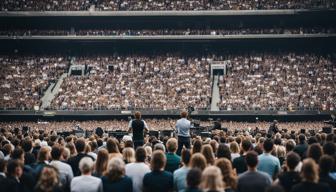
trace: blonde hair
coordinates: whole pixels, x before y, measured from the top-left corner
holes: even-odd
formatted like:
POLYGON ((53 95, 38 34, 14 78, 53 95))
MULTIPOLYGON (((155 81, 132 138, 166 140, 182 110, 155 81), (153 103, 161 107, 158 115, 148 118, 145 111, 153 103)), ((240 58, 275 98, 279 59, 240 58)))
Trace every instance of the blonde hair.
POLYGON ((114 181, 119 179, 123 176, 125 175, 125 164, 123 160, 119 158, 115 157, 117 158, 113 158, 109 161, 107 170, 105 174, 109 180, 114 181))
POLYGON ((131 163, 135 162, 135 153, 134 149, 130 147, 126 147, 125 149, 124 147, 122 154, 123 154, 123 158, 126 164, 127 163, 131 163))
POLYGON ((238 143, 235 141, 234 141, 230 143, 230 148, 229 146, 231 153, 239 153, 240 151, 238 143))
POLYGON ((176 152, 178 145, 177 139, 173 138, 172 138, 168 139, 168 140, 166 144, 166 147, 168 152, 176 152))
POLYGON ((209 166, 203 171, 202 176, 201 188, 206 191, 210 191, 208 190, 215 191, 221 191, 224 189, 224 185, 221 172, 219 168, 215 166, 209 166))
POLYGON ((278 146, 277 145, 276 150, 277 157, 285 157, 286 155, 286 148, 283 146, 278 146))

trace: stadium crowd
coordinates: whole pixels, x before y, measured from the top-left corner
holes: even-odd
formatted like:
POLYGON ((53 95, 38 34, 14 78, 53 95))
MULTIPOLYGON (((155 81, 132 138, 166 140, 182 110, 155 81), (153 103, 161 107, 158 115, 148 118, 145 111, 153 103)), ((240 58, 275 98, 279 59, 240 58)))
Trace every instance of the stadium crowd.
POLYGON ((202 10, 254 10, 267 9, 265 10, 274 9, 297 9, 336 8, 336 3, 332 0, 307 0, 303 1, 299 0, 286 0, 276 1, 272 0, 268 1, 262 0, 255 1, 243 0, 233 0, 229 1, 219 0, 181 0, 171 1, 153 0, 149 1, 145 0, 85 0, 42 0, 38 1, 30 0, 2 0, 0 3, 0 10, 3 11, 85 11, 89 10, 104 11, 146 11, 153 10, 157 11, 176 10, 180 11, 187 10, 197 11, 202 10))
MULTIPOLYGON (((100 110, 113 109, 183 109, 191 105, 199 110, 209 108, 212 95, 211 92, 212 82, 209 77, 210 65, 213 61, 220 61, 226 63, 227 69, 227 77, 220 76, 219 81, 221 100, 218 106, 223 110, 334 110, 336 105, 335 94, 335 55, 304 54, 294 53, 273 53, 223 54, 218 55, 196 56, 180 56, 172 54, 152 56, 144 55, 87 56, 74 57, 73 64, 86 66, 85 75, 81 76, 71 75, 65 78, 55 98, 49 107, 51 109, 69 110, 86 109, 100 110)), ((0 74, 1 82, 0 105, 2 109, 31 109, 41 105, 41 98, 51 82, 57 81, 60 75, 67 71, 71 62, 64 56, 1 56, 0 61, 2 68, 0 74)))
POLYGON ((84 76, 71 76, 65 79, 56 98, 52 102, 51 107, 55 109, 122 109, 132 108, 155 109, 183 109, 190 105, 202 109, 207 108, 211 97, 211 83, 208 77, 209 71, 209 67, 207 58, 190 57, 188 58, 167 55, 154 57, 148 56, 103 56, 81 57, 77 58, 75 62, 80 65, 86 65, 89 70, 88 75, 84 76))
MULTIPOLYGON (((27 122, 23 121, 13 122, 0 122, 0 127, 4 128, 9 130, 26 126, 35 131, 42 130, 49 132, 54 131, 58 132, 67 131, 71 131, 79 127, 84 130, 93 131, 98 127, 102 128, 105 131, 117 131, 115 130, 127 131, 129 121, 123 120, 116 120, 102 120, 98 121, 96 120, 74 121, 45 121, 33 122, 29 121, 27 122)), ((267 130, 269 126, 269 123, 264 121, 253 122, 249 122, 221 121, 221 127, 226 128, 230 131, 239 130, 243 131, 246 130, 254 130, 256 127, 260 130, 267 130)), ((299 131, 304 128, 308 130, 321 130, 325 125, 324 123, 319 121, 315 122, 279 122, 277 126, 281 129, 291 131, 299 131)), ((172 130, 174 125, 175 119, 145 119, 150 131, 151 130, 156 131, 168 130, 172 130)), ((199 126, 202 127, 212 128, 213 124, 213 121, 206 121, 202 120, 199 122, 199 126)))
POLYGON ((137 192, 145 191, 154 192, 176 191, 197 192, 205 191, 230 192, 273 192, 271 191, 286 192, 316 191, 331 192, 336 190, 335 156, 336 148, 335 144, 336 138, 333 133, 315 133, 298 131, 288 132, 282 130, 272 133, 253 131, 218 132, 208 137, 192 136, 191 149, 184 148, 181 153, 177 153, 178 140, 173 137, 145 137, 144 145, 134 149, 132 137, 126 137, 122 139, 107 136, 94 134, 87 138, 79 137, 72 135, 65 137, 57 135, 55 131, 49 129, 39 130, 33 129, 29 131, 2 126, 0 130, 0 188, 7 192, 35 191, 40 192, 60 192, 73 191, 89 192, 114 191, 137 192))
POLYGON ((336 88, 335 79, 336 70, 335 65, 335 59, 332 55, 324 56, 319 56, 311 54, 291 54, 268 55, 270 54, 243 56, 236 56, 228 57, 227 61, 228 65, 228 75, 220 78, 221 101, 219 105, 221 109, 230 110, 292 110, 303 109, 307 110, 312 109, 335 110, 336 104, 334 88, 336 88))
POLYGON ((64 72, 68 65, 66 58, 59 56, 38 56, 0 56, 0 63, 1 67, 0 76, 1 81, 0 94, 0 107, 3 109, 18 109, 23 110, 28 109, 32 109, 36 106, 42 105, 40 100, 44 92, 48 87, 49 83, 57 80, 60 75, 64 72))
POLYGON ((330 34, 335 33, 335 29, 331 28, 308 28, 304 27, 290 28, 275 27, 269 28, 246 28, 242 27, 238 29, 145 29, 141 30, 133 29, 98 29, 58 30, 31 29, 11 30, 4 30, 0 31, 0 35, 5 36, 69 36, 73 35, 80 36, 145 36, 168 35, 235 35, 258 34, 330 34))

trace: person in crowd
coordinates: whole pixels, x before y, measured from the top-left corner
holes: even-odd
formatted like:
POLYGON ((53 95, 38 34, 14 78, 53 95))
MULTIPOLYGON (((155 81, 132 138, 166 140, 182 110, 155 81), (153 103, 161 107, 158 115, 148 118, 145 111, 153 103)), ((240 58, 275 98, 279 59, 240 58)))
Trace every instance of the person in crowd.
POLYGON ((208 144, 206 144, 202 146, 202 148, 201 152, 204 156, 206 158, 207 164, 208 165, 213 165, 215 161, 215 156, 211 146, 208 144))
POLYGON ((202 146, 202 140, 198 138, 197 138, 193 141, 192 150, 192 154, 199 153, 201 152, 202 146))
POLYGON ((103 192, 103 188, 101 179, 98 178, 91 175, 92 172, 94 167, 94 163, 91 157, 82 157, 79 163, 79 169, 81 173, 81 176, 77 176, 72 179, 71 184, 71 192, 103 192))
POLYGON ((266 173, 257 170, 258 161, 258 157, 257 153, 253 151, 250 151, 246 153, 245 157, 248 170, 242 174, 238 177, 237 190, 237 192, 258 192, 265 191, 267 187, 271 185, 272 181, 271 177, 266 173))
POLYGON ((109 138, 106 142, 106 149, 108 150, 109 154, 109 159, 111 159, 115 157, 120 158, 122 159, 123 157, 121 153, 120 153, 118 141, 114 138, 109 138))
POLYGON ((185 191, 186 187, 186 180, 187 174, 189 171, 190 170, 189 165, 191 154, 189 149, 183 148, 185 149, 182 149, 181 157, 182 163, 182 167, 174 171, 174 175, 173 173, 174 179, 174 189, 178 191, 178 192, 182 192, 185 191))
POLYGON ((328 184, 324 183, 319 183, 319 181, 318 164, 313 160, 314 159, 308 158, 304 160, 303 161, 302 169, 301 173, 302 181, 299 183, 293 186, 291 192, 303 192, 301 191, 310 192, 322 191, 325 192, 332 192, 332 191, 328 184))
MULTIPOLYGON (((80 138, 76 140, 75 146, 77 153, 78 154, 68 159, 68 164, 71 166, 74 176, 78 176, 82 173, 81 172, 79 168, 79 162, 80 162, 82 158, 87 157, 92 158, 93 161, 94 159, 92 157, 84 153, 85 147, 86 144, 84 139, 80 138)), ((91 172, 90 173, 91 175, 91 172)))
POLYGON ((25 156, 25 165, 31 165, 29 166, 33 165, 33 164, 36 160, 36 159, 33 153, 32 152, 33 148, 33 144, 31 139, 29 138, 25 138, 22 143, 22 149, 23 149, 25 153, 24 158, 25 156))
POLYGON ((33 165, 34 173, 37 178, 37 180, 40 176, 42 170, 44 166, 45 166, 49 164, 50 154, 50 148, 48 146, 44 146, 43 148, 42 146, 38 153, 37 158, 37 162, 33 165))
POLYGON ((277 183, 283 187, 286 192, 290 192, 293 186, 301 181, 301 178, 299 172, 295 171, 296 168, 300 162, 300 157, 297 153, 293 152, 289 152, 287 155, 285 163, 285 171, 280 174, 279 173, 278 180, 275 182, 277 183))
POLYGON ((320 158, 319 163, 319 172, 320 170, 319 177, 319 182, 326 183, 331 187, 332 191, 336 191, 336 181, 335 179, 331 177, 331 172, 333 172, 334 164, 334 159, 332 156, 326 155, 324 155, 320 158))
POLYGON ((60 160, 62 153, 62 149, 58 146, 53 146, 51 152, 51 156, 52 160, 49 165, 50 165, 56 168, 58 172, 60 179, 60 181, 65 191, 69 191, 70 187, 71 180, 72 180, 74 176, 73 175, 72 169, 70 165, 61 161, 60 160))
POLYGON ((167 171, 163 171, 166 163, 166 157, 165 155, 162 151, 158 150, 153 152, 151 160, 151 169, 152 171, 144 176, 143 183, 143 191, 146 192, 166 192, 173 191, 174 182, 173 179, 173 174, 167 171))
POLYGON ((225 192, 234 191, 236 190, 237 186, 237 177, 235 172, 232 168, 232 165, 230 160, 226 158, 220 158, 215 161, 215 166, 217 166, 221 171, 222 176, 224 184, 225 192))
POLYGON ((298 137, 298 143, 295 147, 293 151, 300 155, 301 159, 304 159, 306 157, 306 153, 308 149, 308 144, 306 142, 306 136, 304 134, 300 134, 298 137))
POLYGON ((181 160, 180 156, 176 155, 176 151, 178 146, 177 140, 175 138, 171 138, 167 141, 166 146, 167 150, 166 157, 167 161, 165 166, 165 170, 170 172, 172 173, 179 168, 181 160))
POLYGON ((143 146, 144 144, 144 131, 147 132, 149 131, 149 129, 146 122, 145 121, 141 119, 141 113, 138 111, 136 111, 134 115, 135 119, 134 120, 130 120, 128 127, 129 128, 128 132, 133 134, 133 139, 134 147, 135 149, 140 146, 143 146))
POLYGON ((314 159, 316 163, 319 163, 319 160, 323 154, 323 150, 320 144, 318 143, 314 143, 310 145, 309 146, 307 152, 307 157, 314 159))
POLYGON ((224 143, 220 143, 222 144, 219 144, 216 155, 217 158, 226 158, 230 160, 232 159, 230 150, 229 146, 224 143))
POLYGON ((118 191, 129 192, 133 192, 133 187, 131 178, 125 175, 125 164, 123 160, 119 158, 115 157, 110 160, 108 166, 107 170, 104 176, 102 177, 103 191, 118 191))
POLYGON ((274 120, 272 124, 270 126, 268 130, 268 134, 271 135, 273 135, 279 132, 278 124, 277 120, 274 120))
POLYGON ((246 171, 247 169, 247 167, 245 159, 246 153, 250 151, 253 147, 251 142, 248 140, 243 140, 241 146, 242 151, 242 155, 241 156, 236 158, 233 162, 233 166, 236 170, 237 174, 240 174, 246 171))
POLYGON ((105 171, 106 169, 107 171, 107 167, 109 159, 109 155, 107 150, 103 148, 99 150, 97 155, 97 159, 95 163, 95 169, 93 175, 100 178, 101 177, 102 177, 105 171))
POLYGON ((23 172, 20 178, 19 178, 23 187, 23 190, 28 192, 33 190, 36 182, 34 171, 29 165, 24 165, 25 159, 25 155, 24 151, 20 148, 17 148, 13 150, 11 154, 11 160, 18 160, 22 165, 23 163, 23 172))
POLYGON ((145 175, 146 174, 150 172, 150 170, 149 166, 145 163, 146 159, 146 152, 144 148, 142 147, 138 147, 135 152, 136 162, 127 164, 125 168, 125 174, 132 179, 133 187, 133 192, 141 192, 143 188, 143 179, 145 175))
POLYGON ((257 169, 260 171, 262 171, 270 175, 272 177, 270 178, 275 178, 278 173, 280 170, 280 163, 279 159, 271 154, 274 145, 272 139, 266 139, 263 145, 264 153, 258 156, 258 159, 259 163, 257 169))
POLYGON ((190 160, 190 167, 193 168, 197 168, 203 171, 207 166, 207 162, 205 156, 200 153, 196 153, 194 154, 193 154, 190 160))
POLYGON ((240 150, 239 146, 237 142, 233 141, 234 142, 231 142, 229 146, 231 154, 231 160, 233 163, 234 159, 235 159, 240 156, 239 152, 240 150))
MULTIPOLYGON (((202 174, 202 178, 201 187, 205 192, 220 192, 224 190, 224 185, 222 176, 221 172, 219 168, 215 166, 210 166, 206 168, 205 169, 202 174)), ((226 191, 227 192, 230 190, 226 191)))
POLYGON ((9 160, 7 164, 7 173, 5 181, 4 180, 5 185, 2 187, 3 191, 10 192, 20 192, 24 191, 24 189, 20 179, 22 175, 23 171, 23 164, 21 161, 17 160, 9 160))
POLYGON ((177 154, 180 155, 181 155, 181 153, 183 146, 189 149, 190 149, 191 145, 190 144, 190 134, 191 122, 187 119, 188 113, 187 111, 182 111, 180 115, 181 115, 181 119, 179 119, 176 123, 176 129, 178 137, 178 145, 177 154))
POLYGON ((187 173, 186 182, 187 186, 185 190, 185 192, 202 192, 202 189, 201 191, 200 186, 202 178, 202 171, 198 168, 193 168, 187 173))
POLYGON ((135 153, 134 149, 130 147, 127 147, 123 149, 123 151, 122 149, 123 159, 125 163, 126 164, 135 162, 135 153))
POLYGON ((35 192, 61 192, 65 191, 63 190, 61 182, 60 183, 58 172, 56 168, 48 165, 46 167, 45 165, 41 172, 41 176, 39 178, 35 187, 35 192))

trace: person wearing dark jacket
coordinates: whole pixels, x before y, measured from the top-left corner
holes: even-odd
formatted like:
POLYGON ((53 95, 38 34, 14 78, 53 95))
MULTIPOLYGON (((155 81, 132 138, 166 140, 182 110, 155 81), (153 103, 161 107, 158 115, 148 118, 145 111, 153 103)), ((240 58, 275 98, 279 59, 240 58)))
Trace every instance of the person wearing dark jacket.
POLYGON ((300 161, 300 157, 297 153, 293 152, 289 152, 286 158, 286 171, 281 173, 278 177, 278 183, 283 187, 286 192, 290 192, 293 186, 301 181, 301 178, 298 172, 295 171, 295 169, 299 163, 300 161))
POLYGON ((23 164, 18 160, 9 160, 8 164, 7 165, 7 176, 4 182, 4 186, 1 187, 1 191, 10 192, 20 192, 24 191, 24 188, 22 183, 20 179, 23 173, 23 164))
POLYGON ((331 156, 327 155, 323 155, 320 159, 319 164, 320 171, 319 178, 319 182, 327 183, 331 187, 333 191, 336 191, 336 180, 334 180, 331 176, 330 178, 330 173, 332 172, 334 165, 334 158, 331 156))
POLYGON ((85 157, 89 157, 94 161, 93 157, 84 153, 85 147, 85 140, 80 138, 76 141, 75 146, 76 149, 78 154, 75 156, 68 159, 68 164, 71 166, 74 176, 78 176, 82 174, 81 173, 79 169, 79 163, 81 159, 85 157))

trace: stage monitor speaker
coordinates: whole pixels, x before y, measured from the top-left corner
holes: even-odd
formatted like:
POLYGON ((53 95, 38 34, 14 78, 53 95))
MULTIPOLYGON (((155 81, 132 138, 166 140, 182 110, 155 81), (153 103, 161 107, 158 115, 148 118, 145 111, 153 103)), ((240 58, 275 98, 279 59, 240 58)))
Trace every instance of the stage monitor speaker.
POLYGON ((109 131, 108 134, 110 137, 112 136, 118 139, 118 140, 122 139, 125 135, 128 135, 128 132, 119 130, 115 130, 117 131, 109 131))
POLYGON ((211 137, 211 133, 209 132, 201 132, 200 134, 202 138, 210 138, 211 137))
POLYGON ((322 130, 322 132, 328 134, 332 133, 332 127, 323 127, 322 130))
POLYGON ((162 130, 164 131, 160 131, 160 136, 167 137, 165 136, 172 137, 173 137, 173 131, 171 130, 162 130))
POLYGON ((157 139, 159 137, 159 133, 160 132, 151 130, 150 132, 149 130, 149 136, 155 136, 157 139))

